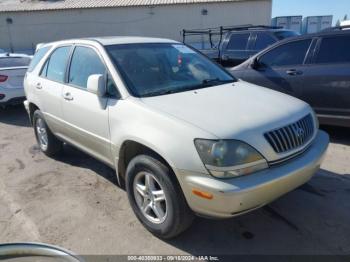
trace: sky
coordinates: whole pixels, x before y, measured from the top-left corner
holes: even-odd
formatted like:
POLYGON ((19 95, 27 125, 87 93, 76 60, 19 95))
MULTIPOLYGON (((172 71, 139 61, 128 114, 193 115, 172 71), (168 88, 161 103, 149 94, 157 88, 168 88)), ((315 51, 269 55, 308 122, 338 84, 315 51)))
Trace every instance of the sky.
POLYGON ((350 0, 273 0, 273 4, 272 17, 280 16, 299 15, 307 16, 320 15, 334 15, 333 21, 334 25, 338 19, 343 20, 344 15, 347 14, 350 20, 350 0))

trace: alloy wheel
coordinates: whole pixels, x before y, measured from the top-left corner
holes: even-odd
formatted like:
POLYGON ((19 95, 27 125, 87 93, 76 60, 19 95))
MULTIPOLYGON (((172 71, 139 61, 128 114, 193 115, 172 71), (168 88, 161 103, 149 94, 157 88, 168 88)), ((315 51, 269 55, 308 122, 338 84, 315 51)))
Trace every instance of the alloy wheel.
POLYGON ((165 221, 167 214, 167 201, 164 190, 159 182, 153 174, 146 172, 142 171, 137 174, 134 179, 133 186, 134 196, 137 204, 143 215, 151 222, 157 224, 163 223, 165 221))

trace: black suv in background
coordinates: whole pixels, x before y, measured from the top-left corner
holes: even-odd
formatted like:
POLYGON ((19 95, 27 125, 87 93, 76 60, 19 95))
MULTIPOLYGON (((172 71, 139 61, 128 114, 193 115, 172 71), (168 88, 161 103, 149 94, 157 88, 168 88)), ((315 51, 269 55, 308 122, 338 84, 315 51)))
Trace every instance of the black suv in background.
POLYGON ((295 96, 309 103, 314 109, 319 117, 321 124, 337 125, 350 127, 350 26, 345 26, 328 29, 319 33, 302 36, 280 42, 259 53, 242 64, 229 70, 235 76, 246 81, 263 86, 295 96))
POLYGON ((223 27, 195 30, 182 30, 183 42, 197 49, 208 57, 226 67, 231 67, 240 64, 258 52, 275 43, 278 41, 291 37, 300 35, 297 32, 284 29, 280 27, 245 25, 246 26, 223 27))

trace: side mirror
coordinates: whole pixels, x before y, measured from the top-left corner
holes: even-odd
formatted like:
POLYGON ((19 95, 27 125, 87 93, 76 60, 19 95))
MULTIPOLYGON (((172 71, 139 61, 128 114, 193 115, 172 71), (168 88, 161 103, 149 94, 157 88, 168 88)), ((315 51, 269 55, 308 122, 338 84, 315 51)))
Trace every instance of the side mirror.
POLYGON ((251 67, 255 70, 261 69, 262 65, 258 60, 258 58, 255 58, 251 64, 251 67))
POLYGON ((105 77, 101 74, 93 74, 95 75, 91 75, 88 77, 87 86, 87 90, 90 92, 95 94, 99 97, 105 96, 106 92, 105 77))

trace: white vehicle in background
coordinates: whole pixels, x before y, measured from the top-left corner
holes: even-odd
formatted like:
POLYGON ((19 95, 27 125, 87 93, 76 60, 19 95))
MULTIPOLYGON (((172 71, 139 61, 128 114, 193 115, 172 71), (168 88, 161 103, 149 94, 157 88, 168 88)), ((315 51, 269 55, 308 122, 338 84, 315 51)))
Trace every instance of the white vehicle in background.
POLYGON ((10 105, 21 104, 25 99, 25 95, 23 85, 23 80, 29 65, 31 61, 31 56, 23 54, 12 54, 6 53, 4 54, 0 54, 0 106, 3 107, 10 105))
POLYGON ((341 26, 349 26, 350 28, 350 20, 345 20, 347 21, 342 21, 340 25, 341 26))

